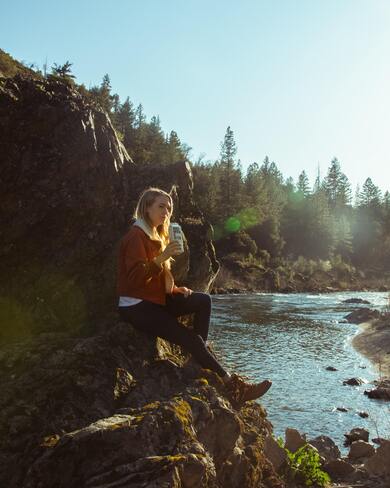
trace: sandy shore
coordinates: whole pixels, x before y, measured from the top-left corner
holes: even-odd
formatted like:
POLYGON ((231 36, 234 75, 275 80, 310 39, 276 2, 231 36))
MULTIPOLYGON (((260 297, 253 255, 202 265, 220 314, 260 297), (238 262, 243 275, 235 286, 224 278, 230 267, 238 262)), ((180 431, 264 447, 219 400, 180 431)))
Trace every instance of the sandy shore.
POLYGON ((362 354, 373 362, 381 376, 388 377, 390 378, 390 320, 375 319, 361 324, 360 323, 361 332, 353 338, 352 345, 362 354))

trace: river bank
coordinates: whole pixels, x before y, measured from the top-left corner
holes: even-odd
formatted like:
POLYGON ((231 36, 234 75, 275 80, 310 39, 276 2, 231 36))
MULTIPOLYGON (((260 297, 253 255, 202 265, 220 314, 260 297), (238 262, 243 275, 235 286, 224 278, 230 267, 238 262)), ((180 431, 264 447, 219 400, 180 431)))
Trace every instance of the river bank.
POLYGON ((282 265, 267 267, 248 261, 244 258, 240 259, 236 256, 233 258, 228 256, 221 258, 217 257, 221 262, 221 267, 212 286, 211 293, 215 294, 238 293, 326 293, 347 291, 356 292, 372 291, 385 292, 390 290, 390 275, 371 271, 358 271, 354 268, 346 265, 339 265, 330 269, 324 270, 319 263, 314 262, 309 265, 299 267, 297 263, 291 263, 287 262, 282 265))
MULTIPOLYGON (((380 454, 378 445, 372 440, 379 437, 388 439, 387 405, 380 401, 374 401, 363 392, 375 386, 378 375, 370 365, 370 359, 352 347, 351 338, 355 335, 359 321, 366 322, 386 307, 387 293, 360 292, 312 293, 245 293, 213 296, 213 321, 211 335, 214 344, 223 355, 226 365, 252 378, 270 377, 273 381, 273 388, 261 401, 274 427, 275 436, 284 438, 287 429, 295 429, 310 442, 319 438, 337 448, 329 467, 334 487, 345 487, 358 486, 366 488, 388 487, 388 480, 372 474, 361 459, 354 459, 356 447, 367 449, 364 456, 380 454), (351 447, 343 445, 347 437, 355 428, 366 436, 351 447), (344 382, 352 378, 363 381, 352 387, 344 382)), ((381 470, 384 464, 381 460, 377 465, 381 470)))
POLYGON ((378 370, 380 377, 390 377, 390 317, 388 314, 380 318, 371 320, 360 324, 361 332, 352 339, 352 344, 357 351, 369 359, 375 366, 378 370))

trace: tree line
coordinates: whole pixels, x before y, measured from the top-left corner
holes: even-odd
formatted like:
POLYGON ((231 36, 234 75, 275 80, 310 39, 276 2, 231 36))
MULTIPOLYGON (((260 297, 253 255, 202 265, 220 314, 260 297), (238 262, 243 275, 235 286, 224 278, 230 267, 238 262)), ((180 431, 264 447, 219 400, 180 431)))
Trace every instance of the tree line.
MULTIPOLYGON (((228 127, 222 140, 219 160, 204 163, 201 158, 192 164, 194 177, 194 197, 203 214, 214 226, 215 240, 228 242, 231 235, 239 235, 247 250, 253 255, 294 260, 300 258, 328 260, 336 258, 360 268, 376 268, 380 270, 390 270, 390 195, 388 191, 383 194, 369 177, 353 196, 349 179, 342 171, 340 163, 336 157, 331 161, 325 177, 321 179, 319 173, 312 187, 304 170, 295 183, 291 177, 285 178, 275 163, 266 156, 262 164, 252 163, 244 174, 240 161, 237 157, 237 148, 232 129, 228 127)), ((128 96, 122 103, 117 94, 113 93, 109 77, 106 73, 100 85, 88 89, 82 84, 77 88, 107 112, 121 140, 134 161, 138 164, 170 164, 183 159, 189 159, 190 147, 182 143, 174 130, 167 134, 162 131, 159 116, 153 116, 147 121, 141 104, 135 107, 128 96)), ((71 63, 67 62, 63 65, 54 64, 48 76, 60 78, 74 84, 74 77, 71 72, 71 63)))
POLYGON ((359 268, 374 268, 390 270, 390 195, 388 191, 383 194, 369 177, 353 196, 350 182, 342 171, 340 162, 335 157, 330 163, 326 176, 322 180, 319 174, 311 188, 306 172, 302 171, 295 183, 291 177, 284 178, 277 165, 266 156, 262 164, 251 163, 244 176, 240 163, 235 157, 237 151, 232 130, 228 126, 221 148, 219 160, 212 163, 202 163, 194 166, 195 184, 195 197, 199 206, 215 227, 218 238, 224 239, 231 232, 244 231, 253 240, 259 250, 266 250, 271 257, 282 257, 294 260, 300 258, 329 260, 336 257, 359 268))

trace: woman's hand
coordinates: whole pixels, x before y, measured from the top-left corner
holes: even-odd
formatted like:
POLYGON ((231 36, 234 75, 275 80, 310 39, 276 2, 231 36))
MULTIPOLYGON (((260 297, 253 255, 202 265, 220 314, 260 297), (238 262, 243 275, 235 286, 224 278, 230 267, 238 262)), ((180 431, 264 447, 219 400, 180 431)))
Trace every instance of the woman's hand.
POLYGON ((182 286, 183 287, 175 287, 174 289, 174 293, 178 293, 182 294, 186 297, 192 294, 193 292, 194 291, 186 287, 182 286))
POLYGON ((154 257, 154 262, 160 266, 165 261, 171 257, 182 253, 181 248, 179 241, 171 241, 166 247, 162 253, 155 258, 154 257))

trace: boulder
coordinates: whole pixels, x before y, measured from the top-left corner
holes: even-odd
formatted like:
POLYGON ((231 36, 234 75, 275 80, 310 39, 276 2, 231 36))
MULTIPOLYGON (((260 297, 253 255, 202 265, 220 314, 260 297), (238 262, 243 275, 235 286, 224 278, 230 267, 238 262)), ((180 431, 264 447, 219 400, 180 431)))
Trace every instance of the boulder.
POLYGON ((373 399, 390 400, 390 388, 386 387, 378 387, 373 389, 364 391, 364 394, 373 399))
POLYGON ((370 302, 366 300, 359 298, 351 298, 349 299, 343 300, 342 303, 347 303, 364 304, 370 304, 370 302))
POLYGON ((343 381, 343 385, 358 386, 362 385, 362 384, 366 383, 366 380, 359 378, 354 377, 343 381))
POLYGON ((348 412, 348 409, 347 408, 342 406, 343 407, 338 407, 335 409, 341 412, 348 412))
POLYGON ((359 323, 365 322, 372 319, 379 318, 380 314, 381 313, 377 310, 373 310, 363 307, 365 308, 360 308, 356 310, 355 310, 346 316, 345 317, 346 320, 350 323, 361 324, 359 323))
POLYGON ((280 473, 286 465, 288 460, 286 450, 279 446, 279 445, 272 435, 265 438, 264 449, 264 453, 266 457, 270 460, 276 472, 280 473))
POLYGON ((351 474, 355 472, 355 468, 351 464, 344 460, 340 459, 330 461, 324 465, 323 470, 328 473, 331 478, 337 480, 344 479, 351 475, 351 474))
POLYGON ((330 366, 326 367, 326 370, 329 371, 338 371, 337 368, 336 368, 332 366, 330 366))
POLYGON ((390 441, 386 440, 381 442, 374 455, 367 460, 364 465, 370 474, 380 476, 390 477, 390 441))
POLYGON ((353 460, 370 457, 375 454, 375 448, 370 444, 369 443, 362 440, 360 440, 352 442, 348 456, 351 460, 353 460))
POLYGON ((363 411, 359 411, 358 414, 361 418, 368 418, 369 416, 368 412, 363 411))
POLYGON ((289 450, 289 451, 293 453, 297 451, 300 447, 304 446, 307 442, 306 437, 305 435, 301 435, 298 430, 291 428, 287 428, 285 432, 285 448, 289 450))
POLYGON ((343 435, 346 437, 344 445, 348 446, 352 444, 352 442, 356 441, 361 440, 368 442, 369 438, 369 433, 366 429, 362 428, 354 428, 348 433, 343 435))
POLYGON ((374 443, 380 445, 385 442, 387 442, 387 440, 383 438, 379 437, 375 437, 377 438, 373 438, 372 441, 374 443))
POLYGON ((326 462, 339 458, 341 455, 339 448, 331 438, 324 435, 322 435, 308 441, 310 445, 314 446, 318 451, 320 455, 324 458, 326 462))

